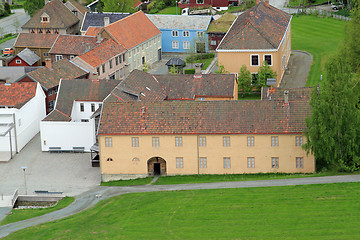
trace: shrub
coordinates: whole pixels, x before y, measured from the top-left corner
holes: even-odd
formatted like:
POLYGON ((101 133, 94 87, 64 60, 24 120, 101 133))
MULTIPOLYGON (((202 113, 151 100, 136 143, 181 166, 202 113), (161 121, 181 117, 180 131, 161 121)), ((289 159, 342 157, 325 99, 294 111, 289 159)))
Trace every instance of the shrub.
POLYGON ((195 69, 184 69, 184 73, 187 74, 194 74, 195 73, 195 69))
POLYGON ((196 60, 207 59, 212 58, 216 55, 213 53, 207 53, 203 54, 193 54, 190 56, 186 58, 186 62, 191 63, 195 62, 196 60))

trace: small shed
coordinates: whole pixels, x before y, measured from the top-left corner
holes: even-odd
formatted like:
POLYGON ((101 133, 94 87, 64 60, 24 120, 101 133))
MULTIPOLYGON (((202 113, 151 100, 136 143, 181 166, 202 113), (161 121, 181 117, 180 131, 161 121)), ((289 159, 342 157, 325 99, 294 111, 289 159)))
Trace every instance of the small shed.
POLYGON ((27 48, 26 48, 23 50, 14 57, 15 58, 11 60, 8 65, 11 66, 37 66, 37 63, 40 59, 40 57, 34 53, 34 52, 27 48))
POLYGON ((183 69, 186 64, 185 65, 185 61, 179 58, 172 58, 164 65, 167 65, 170 74, 181 74, 183 73, 183 69))

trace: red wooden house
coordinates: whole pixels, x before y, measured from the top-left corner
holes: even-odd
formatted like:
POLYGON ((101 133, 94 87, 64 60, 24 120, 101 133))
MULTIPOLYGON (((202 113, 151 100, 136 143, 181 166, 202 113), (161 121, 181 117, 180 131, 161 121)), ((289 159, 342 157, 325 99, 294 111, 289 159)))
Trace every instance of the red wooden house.
POLYGON ((37 63, 40 59, 40 57, 34 53, 34 52, 27 48, 25 48, 25 49, 18 53, 13 59, 9 61, 8 66, 37 66, 37 63))

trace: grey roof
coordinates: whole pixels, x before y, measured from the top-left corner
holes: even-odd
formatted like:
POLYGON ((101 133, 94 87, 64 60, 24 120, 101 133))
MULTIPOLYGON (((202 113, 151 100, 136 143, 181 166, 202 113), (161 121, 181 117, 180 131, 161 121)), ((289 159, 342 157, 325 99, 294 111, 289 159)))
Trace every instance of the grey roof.
POLYGON ((156 15, 146 14, 146 15, 154 24, 154 25, 160 29, 177 29, 198 30, 207 30, 208 27, 212 19, 212 16, 203 16, 195 15, 191 16, 187 15, 156 15))
POLYGON ((104 19, 105 17, 109 17, 110 24, 115 22, 121 19, 130 15, 130 13, 105 13, 91 12, 87 12, 84 18, 83 23, 81 29, 81 31, 87 31, 88 27, 92 26, 93 27, 104 27, 104 19))
POLYGON ((29 65, 31 66, 32 65, 41 59, 40 58, 40 57, 34 53, 34 52, 27 48, 26 48, 20 52, 16 55, 23 60, 29 65))
POLYGON ((16 66, 8 67, 4 66, 6 67, 0 67, 0 80, 4 80, 9 83, 14 82, 25 75, 27 73, 42 67, 32 67, 16 66))
POLYGON ((175 66, 173 65, 177 66, 181 66, 185 65, 185 63, 182 59, 178 58, 172 58, 164 65, 171 66, 175 66))

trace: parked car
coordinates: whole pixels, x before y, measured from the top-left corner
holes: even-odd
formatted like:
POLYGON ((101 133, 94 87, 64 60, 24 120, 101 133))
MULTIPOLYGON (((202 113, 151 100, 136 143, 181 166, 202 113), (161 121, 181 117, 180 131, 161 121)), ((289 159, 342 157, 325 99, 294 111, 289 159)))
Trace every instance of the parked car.
POLYGON ((3 53, 4 56, 7 57, 5 56, 10 56, 14 54, 14 49, 12 48, 4 48, 3 53))
POLYGON ((338 10, 343 8, 343 4, 341 2, 337 2, 335 3, 331 3, 331 6, 333 10, 338 10))

